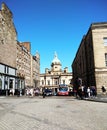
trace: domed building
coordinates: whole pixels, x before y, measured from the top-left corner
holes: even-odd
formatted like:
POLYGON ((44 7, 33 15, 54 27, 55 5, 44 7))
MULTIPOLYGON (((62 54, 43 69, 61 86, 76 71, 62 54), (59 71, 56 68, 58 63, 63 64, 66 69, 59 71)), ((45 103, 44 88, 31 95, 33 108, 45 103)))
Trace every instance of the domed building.
POLYGON ((43 88, 43 87, 52 89, 54 91, 52 92, 57 92, 57 88, 58 88, 60 84, 64 84, 69 86, 71 85, 72 77, 72 73, 70 72, 68 72, 68 67, 65 67, 63 71, 62 69, 62 65, 59 59, 58 58, 56 51, 54 54, 54 59, 52 61, 51 65, 51 69, 47 68, 45 69, 45 73, 40 74, 40 87, 43 88))
POLYGON ((52 60, 51 68, 51 72, 61 72, 61 65, 62 67, 60 60, 59 60, 57 55, 55 51, 53 62, 52 60))

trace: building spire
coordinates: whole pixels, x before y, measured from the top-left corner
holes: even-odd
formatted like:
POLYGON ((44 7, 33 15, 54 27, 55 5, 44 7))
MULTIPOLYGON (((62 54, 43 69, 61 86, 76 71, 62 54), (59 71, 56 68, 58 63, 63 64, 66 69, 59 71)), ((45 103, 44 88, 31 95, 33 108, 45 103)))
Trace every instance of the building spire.
POLYGON ((60 60, 58 58, 56 51, 54 53, 54 58, 52 62, 54 64, 61 64, 60 60))
POLYGON ((55 50, 54 57, 55 58, 57 58, 57 54, 55 50))

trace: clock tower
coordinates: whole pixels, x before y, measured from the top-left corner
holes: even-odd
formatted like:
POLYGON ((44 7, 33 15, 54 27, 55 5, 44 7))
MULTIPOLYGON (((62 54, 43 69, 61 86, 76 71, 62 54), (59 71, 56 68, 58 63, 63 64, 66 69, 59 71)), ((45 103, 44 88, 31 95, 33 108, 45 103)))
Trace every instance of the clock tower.
POLYGON ((52 60, 51 66, 51 70, 54 72, 60 72, 61 70, 61 65, 62 67, 60 60, 59 60, 56 52, 55 51, 53 62, 52 60))

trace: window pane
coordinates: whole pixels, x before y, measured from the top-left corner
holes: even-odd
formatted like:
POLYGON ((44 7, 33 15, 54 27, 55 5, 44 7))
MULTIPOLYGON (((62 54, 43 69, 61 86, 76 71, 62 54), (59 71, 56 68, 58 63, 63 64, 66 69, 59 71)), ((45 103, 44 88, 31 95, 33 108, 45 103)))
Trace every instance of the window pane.
POLYGON ((104 45, 107 46, 107 38, 103 38, 104 42, 104 45))
POLYGON ((107 53, 105 53, 105 64, 107 67, 107 53))

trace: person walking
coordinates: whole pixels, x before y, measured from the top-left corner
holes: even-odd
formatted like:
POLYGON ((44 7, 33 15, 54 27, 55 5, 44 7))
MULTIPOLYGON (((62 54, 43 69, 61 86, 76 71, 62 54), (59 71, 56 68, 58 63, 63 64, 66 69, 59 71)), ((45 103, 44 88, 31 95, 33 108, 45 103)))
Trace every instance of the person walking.
POLYGON ((13 97, 15 93, 15 89, 13 87, 12 92, 13 97))
POLYGON ((87 90, 87 86, 84 86, 84 98, 87 98, 88 97, 87 90))
POLYGON ((32 87, 30 90, 31 97, 35 96, 34 95, 34 92, 32 87))
POLYGON ((106 94, 106 90, 104 86, 102 86, 101 90, 102 88, 102 93, 105 94, 106 94))
POLYGON ((45 88, 44 86, 42 92, 43 98, 45 98, 45 88))
POLYGON ((87 88, 88 97, 90 97, 90 87, 87 88))

